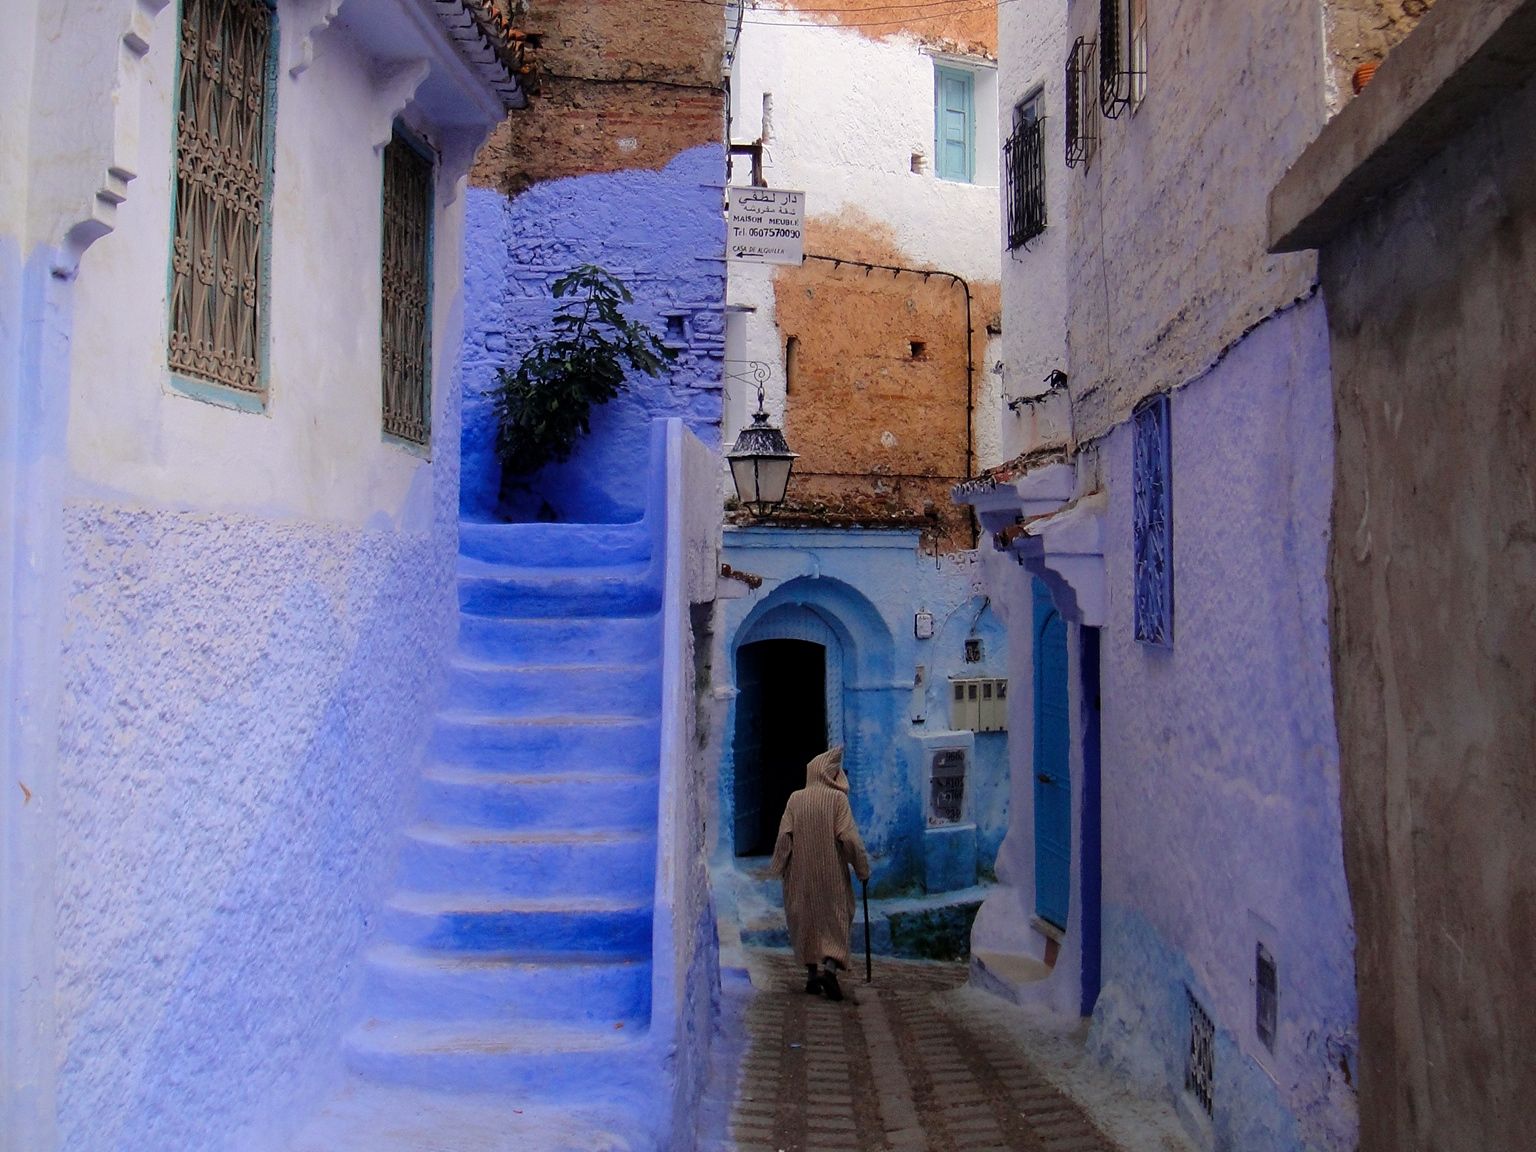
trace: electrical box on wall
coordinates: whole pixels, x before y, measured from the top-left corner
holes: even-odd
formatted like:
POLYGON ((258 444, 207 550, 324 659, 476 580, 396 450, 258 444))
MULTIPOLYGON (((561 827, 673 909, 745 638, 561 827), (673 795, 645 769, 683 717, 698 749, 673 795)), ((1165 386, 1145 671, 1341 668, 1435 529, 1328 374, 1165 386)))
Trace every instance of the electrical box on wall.
POLYGON ((1001 732, 1007 730, 1007 678, 956 678, 951 680, 951 729, 981 732, 1001 732))

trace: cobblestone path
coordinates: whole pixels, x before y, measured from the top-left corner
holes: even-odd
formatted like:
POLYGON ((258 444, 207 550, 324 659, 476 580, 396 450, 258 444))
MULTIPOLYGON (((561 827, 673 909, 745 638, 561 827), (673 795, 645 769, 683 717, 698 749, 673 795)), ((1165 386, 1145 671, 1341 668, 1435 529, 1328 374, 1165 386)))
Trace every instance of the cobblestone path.
POLYGON ((700 1152, 1116 1152, 1117 1146, 1099 1132, 1076 1104, 1045 1082, 1032 1067, 1010 1034, 987 1017, 984 1007, 945 993, 965 982, 966 966, 879 960, 874 985, 863 985, 861 968, 842 981, 850 999, 838 1004, 803 992, 804 972, 787 953, 752 951, 753 988, 728 994, 712 1077, 701 1118, 700 1152))

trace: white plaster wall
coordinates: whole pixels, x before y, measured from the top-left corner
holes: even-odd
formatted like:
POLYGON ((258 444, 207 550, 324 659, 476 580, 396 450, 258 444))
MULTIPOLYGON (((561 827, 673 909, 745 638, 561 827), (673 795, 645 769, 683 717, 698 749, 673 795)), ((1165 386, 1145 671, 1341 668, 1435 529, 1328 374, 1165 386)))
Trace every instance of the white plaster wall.
MULTIPOLYGON (((254 414, 193 399, 173 388, 166 362, 176 23, 157 20, 148 57, 141 130, 145 155, 168 159, 146 167, 119 211, 117 232, 88 251, 82 263, 71 365, 76 388, 70 412, 69 459, 77 493, 95 498, 141 500, 174 506, 426 531, 431 519, 430 464, 411 450, 384 441, 380 427, 379 280, 381 205, 380 102, 370 65, 334 28, 312 66, 296 77, 279 68, 271 233, 269 400, 264 414, 254 414)), ((434 238, 436 300, 454 301, 460 276, 459 208, 451 182, 439 180, 434 238)), ((434 323, 434 451, 441 452, 450 438, 442 420, 457 348, 451 308, 439 308, 434 323)))
MULTIPOLYGON (((742 33, 732 78, 731 140, 744 143, 764 137, 763 176, 768 186, 806 191, 808 218, 845 221, 861 231, 871 224, 888 228, 904 264, 953 272, 975 283, 995 282, 999 276, 998 241, 996 68, 975 59, 978 124, 975 184, 938 179, 932 172, 934 125, 934 56, 908 34, 875 41, 854 29, 815 24, 799 13, 754 10, 742 33), (911 171, 914 153, 924 156, 923 172, 911 171), (764 124, 764 96, 770 97, 771 111, 764 124)), ((729 302, 755 310, 745 316, 745 358, 770 365, 766 407, 782 421, 784 390, 783 346, 774 320, 773 267, 732 263, 729 270, 729 302)), ((741 367, 728 364, 726 444, 733 439, 744 416, 755 409, 755 391, 730 375, 741 367)), ((996 453, 996 417, 977 409, 978 453, 983 460, 996 453)), ((990 396, 987 367, 994 362, 991 349, 977 364, 976 394, 978 405, 990 396)), ((740 185, 750 182, 750 159, 737 157, 732 180, 740 185)), ((981 335, 989 318, 978 308, 972 321, 981 335)))
POLYGON ((1066 24, 1066 0, 1018 0, 999 5, 999 119, 1004 135, 1011 130, 1014 105, 1043 85, 1047 229, 1020 249, 1007 250, 1005 203, 1002 209, 1002 273, 1001 402, 996 409, 999 432, 999 456, 1009 460, 1048 441, 1058 441, 1065 430, 1052 424, 1042 407, 1025 405, 1009 411, 1007 401, 1046 392, 1045 378, 1054 370, 1068 371, 1066 342, 1068 217, 1071 172, 1064 161, 1066 24))

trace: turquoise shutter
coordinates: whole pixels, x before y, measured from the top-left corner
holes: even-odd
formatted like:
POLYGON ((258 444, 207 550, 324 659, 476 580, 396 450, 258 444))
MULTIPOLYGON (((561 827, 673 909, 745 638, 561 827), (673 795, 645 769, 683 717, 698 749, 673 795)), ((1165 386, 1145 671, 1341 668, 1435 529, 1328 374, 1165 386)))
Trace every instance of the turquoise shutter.
POLYGON ((936 118, 935 135, 936 171, 941 178, 969 182, 974 178, 974 134, 973 75, 967 72, 937 66, 936 77, 935 114, 936 118))

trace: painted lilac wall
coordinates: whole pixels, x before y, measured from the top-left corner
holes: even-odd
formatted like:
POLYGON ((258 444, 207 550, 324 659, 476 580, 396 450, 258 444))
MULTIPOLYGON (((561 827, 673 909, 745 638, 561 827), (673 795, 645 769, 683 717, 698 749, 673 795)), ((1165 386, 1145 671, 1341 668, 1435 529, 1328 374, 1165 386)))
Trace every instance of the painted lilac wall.
POLYGON ((1356 1038, 1352 920, 1342 861, 1338 760, 1329 664, 1326 572, 1332 466, 1330 378, 1323 304, 1316 297, 1261 324, 1212 371, 1171 396, 1175 636, 1171 651, 1137 644, 1132 627, 1131 430, 1122 424, 1103 443, 1099 469, 1109 496, 1104 552, 1109 601, 1102 641, 1103 757, 1103 988, 1093 1020, 1091 1043, 1110 1064, 1194 1107, 1183 1093, 1187 984, 1216 1025, 1214 1148, 1257 1152, 1353 1148, 1357 1121, 1352 1081, 1356 1038), (1270 925, 1279 978, 1279 1033, 1274 1056, 1262 1052, 1254 1030, 1255 931, 1251 915, 1270 925))
POLYGON ((679 356, 661 378, 633 376, 629 391, 593 413, 592 431, 566 463, 548 466, 535 481, 533 495, 513 502, 506 512, 513 519, 533 518, 546 500, 563 521, 620 522, 638 519, 644 508, 650 420, 678 415, 707 446, 718 447, 724 348, 724 225, 721 204, 725 152, 716 144, 681 152, 664 170, 591 175, 540 184, 510 200, 497 191, 475 188, 468 192, 463 453, 462 513, 468 520, 496 519, 500 486, 492 408, 484 392, 495 385, 498 368, 512 365, 545 331, 554 303, 549 286, 562 274, 581 263, 596 263, 623 279, 636 298, 627 313, 668 335, 679 356))

